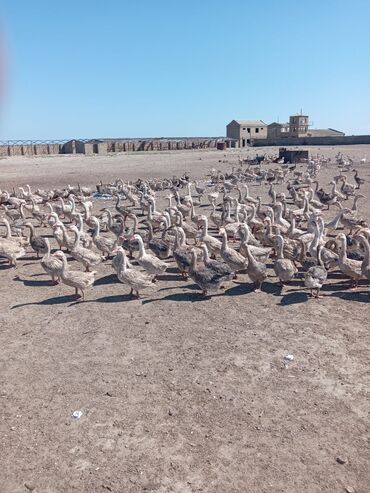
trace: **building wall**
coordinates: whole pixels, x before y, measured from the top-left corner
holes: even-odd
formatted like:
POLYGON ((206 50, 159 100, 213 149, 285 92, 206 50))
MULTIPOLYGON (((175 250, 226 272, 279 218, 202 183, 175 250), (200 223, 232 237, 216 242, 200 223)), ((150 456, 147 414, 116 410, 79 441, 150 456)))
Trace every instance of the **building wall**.
POLYGON ((231 121, 227 126, 227 137, 238 140, 240 147, 244 147, 250 144, 253 140, 258 139, 267 139, 267 125, 262 123, 259 125, 246 124, 245 126, 240 125, 237 121, 231 121))
POLYGON ((255 140, 253 143, 254 146, 288 146, 307 145, 311 146, 326 145, 347 145, 366 144, 370 144, 370 135, 357 135, 355 136, 315 137, 302 137, 298 138, 290 137, 276 139, 272 138, 261 140, 255 140))
POLYGON ((289 125, 285 124, 274 123, 267 126, 267 138, 278 138, 285 137, 289 136, 289 125))
POLYGON ((233 121, 229 123, 226 128, 227 130, 226 136, 229 138, 240 140, 240 125, 235 121, 233 121))
POLYGON ((308 128, 308 121, 309 119, 307 115, 294 115, 290 117, 289 123, 289 127, 290 131, 289 132, 291 137, 299 137, 304 136, 307 134, 308 128))
POLYGON ((244 139, 246 143, 248 140, 263 139, 267 138, 267 125, 261 124, 260 126, 254 125, 247 126, 243 127, 240 127, 240 140, 242 141, 244 139))

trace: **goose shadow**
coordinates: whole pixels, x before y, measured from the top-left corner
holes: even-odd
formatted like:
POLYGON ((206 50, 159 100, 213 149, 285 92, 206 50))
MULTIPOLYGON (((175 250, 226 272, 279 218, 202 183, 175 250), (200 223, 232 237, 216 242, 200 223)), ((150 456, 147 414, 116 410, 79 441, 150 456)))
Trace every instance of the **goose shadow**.
POLYGON ((370 291, 351 291, 347 290, 349 291, 334 292, 329 296, 334 297, 342 299, 349 301, 353 301, 363 303, 370 303, 370 291))
POLYGON ((19 276, 18 275, 13 278, 14 281, 21 282, 25 285, 23 286, 32 287, 38 287, 49 286, 53 285, 51 281, 52 280, 37 280, 23 279, 19 276))
MULTIPOLYGON (((161 301, 184 302, 190 302, 194 303, 199 302, 203 302, 216 297, 223 296, 223 293, 205 296, 201 292, 187 292, 171 294, 162 298, 153 298, 141 301, 143 305, 155 302, 161 301)), ((197 286, 196 289, 200 289, 197 286)))
POLYGON ((136 301, 139 299, 134 297, 133 297, 129 294, 121 294, 123 295, 119 295, 105 296, 100 298, 94 299, 89 299, 82 301, 81 301, 74 299, 74 301, 68 306, 80 305, 78 304, 95 303, 116 303, 132 301, 136 301))
POLYGON ((306 292, 298 291, 292 291, 282 296, 282 298, 279 304, 282 306, 285 306, 289 305, 302 303, 307 302, 309 298, 307 293, 306 292))
POLYGON ((112 284, 119 284, 119 280, 117 278, 116 274, 110 274, 95 280, 94 285, 97 286, 112 284))
POLYGON ((15 309, 27 306, 48 306, 53 305, 66 304, 70 302, 72 303, 76 301, 76 297, 73 293, 73 295, 65 295, 56 297, 48 298, 48 299, 37 302, 23 303, 18 304, 11 307, 12 310, 15 309))
POLYGON ((179 271, 177 267, 168 267, 166 270, 166 274, 170 273, 173 274, 179 274, 179 271))
MULTIPOLYGON (((42 255, 38 257, 37 257, 36 253, 35 256, 31 256, 29 253, 27 256, 24 256, 20 258, 20 260, 25 261, 33 261, 33 263, 36 263, 42 259, 42 255)), ((29 264, 27 265, 31 265, 33 264, 29 264)), ((24 265, 26 265, 25 263, 24 265)))
POLYGON ((169 281, 169 282, 173 281, 177 281, 177 282, 181 281, 185 281, 183 277, 180 274, 178 270, 174 275, 166 275, 168 274, 159 275, 157 278, 158 281, 169 281))

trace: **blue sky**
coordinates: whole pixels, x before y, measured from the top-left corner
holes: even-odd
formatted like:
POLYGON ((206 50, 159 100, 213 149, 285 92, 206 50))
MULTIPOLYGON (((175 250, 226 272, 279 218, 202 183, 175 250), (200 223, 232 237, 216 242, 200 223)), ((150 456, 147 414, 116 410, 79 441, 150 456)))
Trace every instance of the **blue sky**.
POLYGON ((268 123, 277 120, 286 121, 289 115, 303 109, 317 128, 333 127, 351 134, 370 133, 370 2, 366 0, 312 0, 308 1, 288 0, 143 0, 139 1, 117 0, 64 0, 60 2, 48 0, 1 0, 0 15, 2 54, 2 87, 0 105, 0 139, 51 139, 105 137, 191 136, 225 135, 225 124, 234 119, 261 119, 268 123))

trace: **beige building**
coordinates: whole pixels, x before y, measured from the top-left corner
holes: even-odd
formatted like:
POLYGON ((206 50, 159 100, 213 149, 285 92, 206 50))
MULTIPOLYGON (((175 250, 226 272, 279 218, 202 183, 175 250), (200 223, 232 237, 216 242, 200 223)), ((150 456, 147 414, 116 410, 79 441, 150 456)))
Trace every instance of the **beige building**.
POLYGON ((289 117, 289 123, 280 123, 274 122, 268 125, 267 132, 268 138, 300 137, 304 137, 307 136, 308 129, 309 125, 309 119, 308 115, 296 114, 289 117))
POLYGON ((269 139, 273 139, 291 137, 327 137, 344 136, 344 133, 333 129, 309 129, 310 124, 308 115, 296 114, 289 117, 289 123, 281 123, 273 122, 267 126, 267 135, 269 139))
POLYGON ((228 138, 235 139, 239 142, 239 147, 245 147, 252 143, 256 139, 267 139, 267 125, 261 120, 233 120, 228 124, 226 128, 227 132, 226 134, 228 138))
POLYGON ((270 138, 281 138, 290 136, 289 131, 289 124, 287 123, 281 124, 283 123, 273 122, 267 126, 267 137, 270 138))
POLYGON ((308 115, 296 114, 289 117, 289 136, 292 137, 303 137, 307 135, 308 128, 309 124, 309 119, 308 115))

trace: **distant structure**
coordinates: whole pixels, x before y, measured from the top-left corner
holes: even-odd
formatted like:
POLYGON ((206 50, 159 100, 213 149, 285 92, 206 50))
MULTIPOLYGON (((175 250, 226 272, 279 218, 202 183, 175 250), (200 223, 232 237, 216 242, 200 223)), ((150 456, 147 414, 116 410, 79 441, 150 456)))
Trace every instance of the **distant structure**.
POLYGON ((27 140, 23 141, 19 140, 13 141, 0 141, 0 158, 15 156, 41 156, 63 154, 84 154, 88 156, 103 155, 124 152, 164 151, 183 150, 210 149, 225 150, 229 148, 233 148, 238 147, 238 141, 232 138, 222 137, 197 137, 161 138, 131 138, 75 139, 59 141, 35 141, 27 140))
POLYGON ((267 139, 292 138, 317 137, 337 137, 344 136, 345 133, 332 129, 309 129, 310 124, 309 121, 309 116, 300 113, 289 116, 289 123, 283 123, 273 122, 267 126, 267 139))
POLYGON ((267 128, 267 124, 261 120, 232 120, 226 127, 227 131, 226 134, 227 138, 233 139, 237 141, 239 147, 244 147, 248 146, 252 144, 254 140, 259 139, 266 139, 268 135, 267 128))

